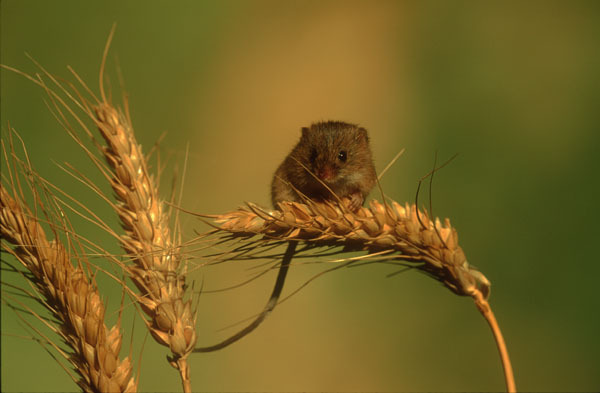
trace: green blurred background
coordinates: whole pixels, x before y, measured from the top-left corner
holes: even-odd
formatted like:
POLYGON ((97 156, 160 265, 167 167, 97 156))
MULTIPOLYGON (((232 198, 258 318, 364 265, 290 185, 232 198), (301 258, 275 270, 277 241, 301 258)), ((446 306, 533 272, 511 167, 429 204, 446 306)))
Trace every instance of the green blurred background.
MULTIPOLYGON (((65 66, 70 64, 95 91, 103 46, 113 23, 118 23, 107 66, 114 97, 121 95, 115 64, 122 72, 138 140, 148 152, 164 131, 167 135, 160 145, 166 191, 173 173, 181 176, 188 145, 189 153, 182 204, 187 210, 209 213, 229 211, 247 201, 268 205, 271 174, 298 138, 300 128, 320 119, 337 119, 359 123, 370 131, 377 169, 381 170, 402 147, 406 152, 384 178, 383 187, 396 201, 413 201, 418 179, 431 169, 436 151, 440 161, 459 153, 458 157, 436 175, 433 187, 434 214, 452 218, 470 262, 481 269, 493 284, 491 302, 508 344, 520 391, 599 391, 600 316, 598 238, 600 115, 600 7, 599 1, 453 2, 345 1, 99 2, 2 0, 1 5, 1 62, 30 73, 37 70, 24 54, 28 53, 54 74, 72 80, 65 66)), ((414 271, 386 278, 392 267, 366 266, 325 275, 278 308, 256 332, 223 351, 190 357, 193 389, 205 391, 492 391, 505 389, 501 368, 490 330, 469 299, 457 297, 436 282, 414 271)), ((100 182, 97 172, 48 111, 41 88, 4 69, 1 74, 1 130, 5 136, 9 122, 23 137, 37 171, 68 192, 87 202, 117 228, 111 211, 57 166, 67 161, 100 182)), ((13 336, 24 333, 12 311, 2 308, 2 391, 76 391, 76 385, 38 343, 13 336)), ((261 310, 274 280, 274 273, 235 291, 201 295, 198 312, 199 344, 208 345, 236 330, 218 330, 261 310)), ((148 338, 143 349, 140 383, 141 391, 176 391, 181 388, 177 373, 165 363, 166 351, 148 338)), ((251 264, 194 269, 191 277, 208 289, 231 285, 249 276, 251 264)), ((115 319, 121 293, 115 284, 100 276, 98 281, 115 319)), ((290 272, 288 292, 324 266, 298 266, 290 272)), ((119 252, 110 237, 75 219, 86 236, 106 242, 105 248, 119 252)), ((138 318, 132 341, 136 366, 145 335, 138 318)), ((183 217, 184 234, 189 237, 200 226, 194 218, 183 217)), ((131 321, 126 319, 124 330, 131 333, 131 321)), ((5 272, 3 282, 15 279, 5 272)))

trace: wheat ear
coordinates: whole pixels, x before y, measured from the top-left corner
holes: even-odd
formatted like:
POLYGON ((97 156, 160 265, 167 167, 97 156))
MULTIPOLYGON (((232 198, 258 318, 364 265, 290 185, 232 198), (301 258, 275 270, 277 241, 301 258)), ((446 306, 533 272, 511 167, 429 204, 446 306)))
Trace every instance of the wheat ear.
POLYGON ((443 283, 456 294, 472 296, 475 291, 480 291, 486 299, 489 295, 490 283, 482 273, 470 266, 462 249, 458 244, 458 234, 447 218, 443 225, 439 219, 431 220, 425 211, 418 211, 415 205, 401 205, 395 202, 385 205, 373 199, 368 208, 362 208, 353 213, 335 203, 328 202, 303 204, 292 202, 283 202, 279 204, 280 210, 265 210, 252 204, 232 212, 212 216, 219 229, 227 232, 245 235, 264 235, 266 239, 291 241, 296 240, 320 244, 337 244, 374 252, 389 251, 393 252, 387 259, 403 260, 420 263, 415 265, 443 283))
POLYGON ((487 300, 489 296, 491 284, 483 274, 469 264, 463 251, 458 242, 458 233, 447 218, 443 223, 437 218, 431 219, 426 211, 419 210, 416 205, 402 205, 392 201, 386 204, 373 200, 368 208, 362 208, 353 213, 344 208, 344 202, 330 202, 318 203, 307 200, 305 204, 290 202, 280 202, 277 210, 265 210, 253 204, 229 213, 211 216, 220 231, 245 236, 263 235, 263 241, 300 241, 315 245, 339 245, 351 249, 363 249, 376 256, 379 261, 405 261, 441 282, 455 294, 472 297, 478 309, 489 323, 496 341, 503 365, 507 390, 511 392, 516 391, 512 368, 501 332, 487 300))
POLYGON ((117 199, 116 209, 126 234, 120 237, 121 245, 134 261, 134 265, 127 268, 130 277, 140 292, 139 302, 145 312, 151 318, 146 323, 153 337, 161 344, 169 347, 173 355, 169 360, 171 364, 180 371, 185 392, 191 391, 191 385, 187 358, 196 343, 195 316, 192 310, 191 300, 185 300, 185 274, 181 272, 181 256, 177 247, 173 245, 168 226, 168 217, 163 210, 163 204, 159 198, 154 180, 148 173, 145 158, 135 139, 131 125, 125 117, 105 101, 94 107, 97 125, 107 145, 102 152, 112 170, 110 182, 117 199))
POLYGON ((132 365, 129 356, 120 361, 118 356, 122 341, 122 335, 118 324, 108 329, 104 323, 105 309, 94 280, 88 278, 81 266, 74 267, 71 263, 71 255, 58 240, 48 241, 38 219, 23 202, 10 196, 4 186, 0 184, 0 238, 13 245, 12 249, 3 243, 2 248, 14 255, 20 263, 32 273, 32 279, 37 289, 45 298, 45 304, 58 320, 61 328, 57 331, 73 352, 69 355, 69 360, 80 377, 77 383, 84 392, 136 392, 138 383, 133 377, 132 365))

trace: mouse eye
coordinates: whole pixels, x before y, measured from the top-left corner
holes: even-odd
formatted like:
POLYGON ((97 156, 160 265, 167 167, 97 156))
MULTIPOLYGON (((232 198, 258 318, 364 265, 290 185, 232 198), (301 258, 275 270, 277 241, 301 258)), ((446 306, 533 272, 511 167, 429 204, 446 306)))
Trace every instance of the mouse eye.
POLYGON ((347 152, 343 150, 341 151, 340 151, 338 155, 338 159, 342 162, 346 162, 347 158, 347 152))
POLYGON ((316 159, 318 154, 317 155, 317 151, 314 147, 311 151, 309 158, 310 162, 314 164, 314 163, 316 159))

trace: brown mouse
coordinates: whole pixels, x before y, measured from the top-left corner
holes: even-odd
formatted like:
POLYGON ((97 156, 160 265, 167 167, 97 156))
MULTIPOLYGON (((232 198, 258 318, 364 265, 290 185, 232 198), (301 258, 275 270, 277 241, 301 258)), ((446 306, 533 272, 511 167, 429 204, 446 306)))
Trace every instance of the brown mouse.
POLYGON ((316 122, 309 127, 302 127, 300 140, 290 153, 279 166, 272 181, 271 194, 273 206, 277 209, 277 203, 283 201, 304 202, 302 195, 316 201, 336 201, 340 198, 349 198, 350 202, 348 208, 353 211, 362 206, 366 197, 375 184, 377 177, 372 158, 368 134, 365 129, 354 124, 337 121, 316 122), (332 195, 331 190, 337 195, 332 195))

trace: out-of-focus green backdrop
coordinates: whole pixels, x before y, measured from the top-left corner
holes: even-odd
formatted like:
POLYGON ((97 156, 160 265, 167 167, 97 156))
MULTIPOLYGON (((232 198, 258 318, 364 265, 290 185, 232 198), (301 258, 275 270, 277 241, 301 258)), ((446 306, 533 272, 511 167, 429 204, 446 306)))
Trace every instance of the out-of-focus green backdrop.
MULTIPOLYGON (((520 391, 597 391, 600 387, 600 300, 597 289, 600 273, 598 220, 600 123, 600 3, 593 1, 476 2, 324 1, 239 1, 207 2, 109 1, 103 2, 2 0, 1 5, 1 62, 31 73, 37 70, 24 53, 28 53, 53 74, 72 80, 65 66, 71 65, 96 92, 102 49, 114 21, 118 25, 107 63, 113 97, 121 94, 116 67, 121 69, 138 140, 148 151, 165 131, 159 152, 168 169, 163 174, 166 198, 173 173, 181 174, 188 145, 189 151, 182 204, 188 210, 208 213, 229 211, 249 200, 267 206, 269 184, 273 171, 298 138, 300 128, 320 119, 338 119, 359 123, 370 131, 377 169, 381 170, 402 147, 407 150, 381 182, 388 195, 401 202, 414 200, 418 179, 431 169, 436 151, 440 161, 459 153, 458 157, 437 174, 433 185, 434 214, 452 218, 468 258, 493 282, 491 301, 507 341, 520 391)), ((275 310, 257 331, 224 351, 190 356, 193 389, 207 391, 492 391, 504 390, 501 368, 490 330, 469 299, 457 297, 433 280, 413 271, 387 278, 393 267, 366 266, 325 275, 275 310)), ((45 106, 42 90, 20 76, 1 71, 1 128, 4 136, 9 124, 22 135, 36 170, 62 188, 86 201, 117 228, 110 210, 57 166, 67 161, 102 182, 80 149, 70 140, 45 106)), ((25 334, 12 311, 2 307, 2 391, 76 391, 76 385, 38 343, 14 336, 25 334)), ((198 309, 199 344, 211 344, 236 330, 218 330, 260 311, 270 291, 274 274, 225 294, 202 294, 198 309)), ((140 382, 141 391, 179 391, 178 374, 165 363, 166 351, 149 338, 143 347, 140 382)), ((194 270, 191 277, 208 289, 234 284, 251 274, 243 263, 194 270)), ((122 293, 108 279, 98 278, 114 322, 122 293)), ((292 268, 288 292, 324 266, 292 268)), ((81 231, 118 253, 110 237, 81 222, 81 231)), ((145 335, 138 318, 133 339, 136 368, 145 335)), ((184 234, 189 237, 199 225, 195 219, 183 217, 184 234)), ((3 282, 15 278, 4 272, 3 282)), ((133 329, 129 318, 123 329, 133 329)))

